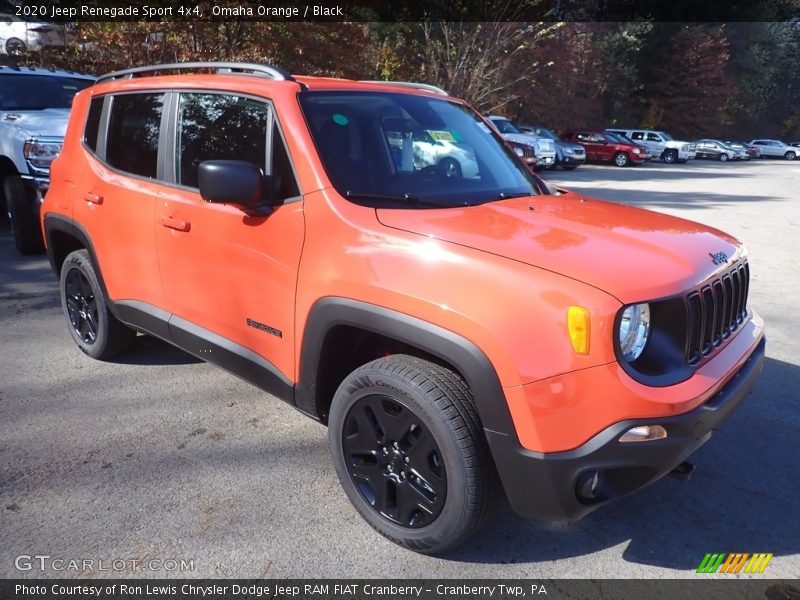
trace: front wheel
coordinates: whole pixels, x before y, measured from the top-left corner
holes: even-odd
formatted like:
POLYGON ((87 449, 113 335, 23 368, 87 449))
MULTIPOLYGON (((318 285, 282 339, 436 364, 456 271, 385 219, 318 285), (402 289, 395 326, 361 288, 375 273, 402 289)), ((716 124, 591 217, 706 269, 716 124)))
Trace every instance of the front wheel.
POLYGON ((460 164, 454 159, 450 158, 446 158, 439 162, 439 166, 442 170, 446 178, 462 178, 462 170, 460 164))
POLYGON ((458 375, 446 368, 409 355, 395 355, 373 361, 357 369, 342 382, 333 399, 329 422, 329 444, 337 475, 351 503, 370 525, 389 540, 417 552, 428 554, 440 553, 461 543, 476 531, 488 510, 492 469, 488 450, 469 390, 458 375))
POLYGON ((676 163, 678 160, 678 151, 674 150, 669 150, 665 151, 662 157, 664 162, 670 164, 676 163))
POLYGON ((614 156, 613 161, 615 165, 620 167, 624 167, 628 165, 630 161, 627 155, 623 152, 617 152, 614 156))
POLYGON ((729 160, 729 156, 725 153, 721 153, 719 157, 719 161, 723 162, 727 162, 729 160))
POLYGON ((796 153, 792 151, 787 151, 784 156, 785 159, 788 160, 795 160, 796 156, 796 153))
POLYGON ((32 208, 33 201, 25 187, 22 178, 18 175, 9 175, 3 181, 3 189, 6 205, 6 210, 15 246, 18 252, 25 255, 36 254, 44 251, 44 243, 39 223, 32 208))
POLYGON ((136 333, 117 320, 109 310, 108 301, 104 294, 94 267, 86 250, 75 250, 67 256, 62 266, 60 278, 60 291, 62 306, 67 320, 70 333, 81 351, 93 358, 101 360, 107 360, 129 349, 135 340, 136 333))

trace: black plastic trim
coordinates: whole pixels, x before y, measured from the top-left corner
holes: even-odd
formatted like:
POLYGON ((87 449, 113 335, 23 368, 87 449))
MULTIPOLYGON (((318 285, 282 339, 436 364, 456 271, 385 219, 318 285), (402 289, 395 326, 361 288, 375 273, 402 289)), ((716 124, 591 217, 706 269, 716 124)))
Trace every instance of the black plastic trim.
POLYGON ((564 452, 542 453, 525 450, 508 437, 486 432, 496 465, 503 465, 502 480, 509 500, 515 511, 524 517, 557 521, 578 519, 616 498, 634 492, 666 475, 712 437, 750 392, 763 368, 766 341, 763 335, 741 368, 714 397, 693 411, 671 417, 626 420, 610 426, 576 449, 564 452), (617 441, 624 432, 636 425, 662 425, 668 432, 668 438, 654 441, 624 443, 617 441), (605 481, 596 500, 579 500, 576 494, 576 486, 581 475, 594 470, 605 471, 605 481))
POLYGON ((294 388, 291 382, 271 363, 255 352, 230 340, 179 317, 172 315, 169 320, 169 329, 172 343, 192 355, 216 365, 288 403, 294 404, 294 388))
POLYGON ((311 307, 303 336, 298 383, 295 392, 295 402, 299 409, 319 419, 323 418, 319 407, 326 405, 330 399, 322 398, 316 384, 321 362, 325 359, 320 355, 327 335, 335 326, 346 325, 383 335, 426 352, 453 366, 465 379, 472 392, 483 427, 502 436, 507 436, 516 444, 517 439, 500 381, 489 359, 475 344, 457 334, 433 324, 411 316, 375 305, 339 297, 327 297, 319 300, 311 307))

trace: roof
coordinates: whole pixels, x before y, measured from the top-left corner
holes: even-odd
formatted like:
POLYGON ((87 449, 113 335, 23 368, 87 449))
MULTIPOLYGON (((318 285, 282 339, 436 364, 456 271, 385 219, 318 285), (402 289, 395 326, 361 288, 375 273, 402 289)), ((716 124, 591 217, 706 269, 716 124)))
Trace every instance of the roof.
POLYGON ((50 76, 67 77, 91 80, 95 80, 96 76, 65 70, 60 70, 37 67, 10 65, 0 65, 0 75, 21 75, 50 76))

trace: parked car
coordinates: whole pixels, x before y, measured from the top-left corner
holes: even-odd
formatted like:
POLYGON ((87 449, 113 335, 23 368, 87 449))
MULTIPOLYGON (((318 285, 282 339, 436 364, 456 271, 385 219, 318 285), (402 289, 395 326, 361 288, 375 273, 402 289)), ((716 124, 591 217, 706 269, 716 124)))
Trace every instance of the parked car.
MULTIPOLYGON (((53 164, 51 188, 41 209, 48 254, 58 285, 68 333, 82 353, 104 361, 127 351, 140 331, 159 337, 256 385, 327 426, 333 467, 354 509, 380 534, 418 553, 439 553, 462 542, 479 527, 499 486, 520 515, 551 520, 575 520, 674 471, 685 478, 692 468, 686 459, 711 438, 751 390, 764 364, 764 324, 748 304, 750 266, 744 245, 731 236, 704 225, 550 187, 511 155, 502 137, 462 100, 421 88, 293 75, 263 64, 187 63, 134 68, 106 75, 75 97, 63 150, 53 164), (414 165, 414 141, 407 131, 427 131, 434 139, 452 137, 473 153, 480 168, 477 178, 457 178, 432 165, 414 165), (400 165, 391 149, 401 128, 400 165)), ((89 379, 77 393, 103 393, 89 379)))
POLYGON ((0 13, 0 53, 16 57, 29 52, 38 52, 50 47, 64 47, 67 39, 66 29, 63 25, 38 21, 22 21, 12 15, 5 13, 0 13))
POLYGON ((515 154, 529 167, 535 169, 538 159, 535 153, 535 147, 532 145, 510 140, 506 140, 506 143, 510 145, 515 154))
POLYGON ((586 152, 587 160, 591 161, 610 162, 621 167, 643 163, 648 159, 637 146, 632 143, 623 142, 616 138, 612 138, 604 132, 583 129, 567 131, 561 134, 562 139, 575 142, 583 146, 586 152))
POLYGON ((92 76, 70 72, 26 67, 14 67, 0 66, 0 188, 17 250, 24 254, 33 254, 44 249, 38 214, 42 199, 48 188, 50 164, 60 150, 73 96, 95 80, 92 76))
POLYGON ((645 145, 653 157, 657 157, 667 163, 684 163, 695 158, 696 150, 694 144, 684 141, 674 140, 668 133, 660 131, 637 129, 607 128, 606 131, 624 136, 634 142, 645 145))
POLYGON ((744 142, 732 141, 726 141, 725 143, 730 146, 738 150, 743 149, 747 156, 744 160, 749 160, 755 158, 760 158, 761 154, 759 148, 756 146, 748 144, 744 142))
POLYGON ((470 178, 477 177, 479 168, 472 150, 457 141, 449 131, 436 131, 414 130, 411 120, 398 117, 384 120, 382 126, 386 134, 389 146, 395 161, 395 168, 401 171, 412 171, 429 167, 441 169, 447 177, 470 178), (404 155, 402 151, 407 136, 410 136, 412 143, 410 147, 412 151, 404 155))
POLYGON ((800 153, 797 147, 786 144, 780 140, 768 139, 755 139, 748 143, 759 148, 760 152, 763 157, 776 157, 783 158, 787 160, 795 160, 800 153))
POLYGON ((562 167, 566 170, 572 170, 585 163, 586 159, 585 149, 579 144, 562 140, 550 130, 541 126, 519 125, 518 128, 525 133, 533 134, 539 137, 548 138, 554 142, 556 155, 554 165, 550 168, 562 167))
POLYGON ((488 115, 487 118, 497 129, 504 138, 508 140, 531 145, 534 147, 537 158, 536 169, 543 168, 551 166, 555 164, 556 155, 554 142, 550 139, 528 133, 524 133, 517 128, 511 121, 504 117, 495 115, 488 115))
POLYGON ((602 133, 604 133, 610 140, 625 144, 631 144, 640 149, 640 157, 646 161, 652 159, 652 155, 650 153, 648 149, 645 145, 634 142, 625 136, 606 131, 602 133))
POLYGON ((701 139, 695 141, 696 151, 696 158, 701 159, 710 159, 725 162, 731 160, 738 160, 748 155, 743 148, 739 151, 718 140, 710 139, 701 139))

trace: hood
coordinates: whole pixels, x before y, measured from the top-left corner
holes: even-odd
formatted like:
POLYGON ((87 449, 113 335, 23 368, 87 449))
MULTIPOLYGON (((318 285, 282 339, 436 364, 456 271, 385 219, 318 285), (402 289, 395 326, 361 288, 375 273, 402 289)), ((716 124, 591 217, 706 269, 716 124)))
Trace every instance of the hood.
POLYGON ((560 149, 571 148, 577 150, 583 151, 585 149, 580 144, 569 141, 565 141, 560 139, 554 141, 556 147, 560 149))
POLYGON ((500 135, 502 135, 505 139, 516 142, 529 145, 534 146, 539 142, 540 138, 536 136, 531 134, 519 133, 504 133, 500 135))
POLYGON ((9 110, 0 112, 0 123, 13 126, 30 136, 48 136, 63 137, 65 133, 69 114, 69 109, 48 108, 50 109, 30 111, 19 111, 9 110))
POLYGON ((695 286, 726 265, 716 266, 711 256, 723 252, 731 262, 745 252, 734 237, 703 225, 663 214, 566 193, 558 196, 535 196, 488 203, 472 207, 422 210, 377 209, 379 223, 386 226, 465 246, 554 272, 580 281, 609 293, 624 303, 643 301, 672 295, 695 286))

